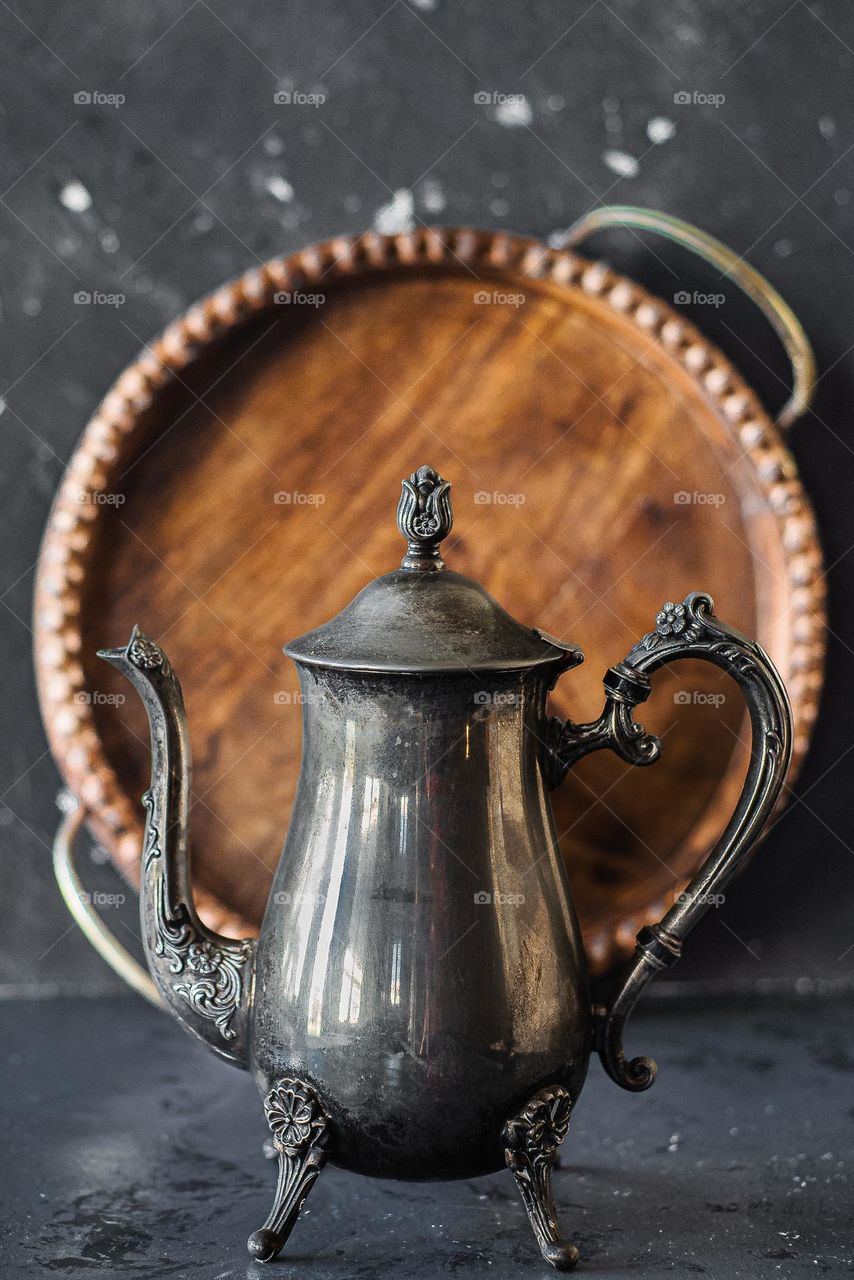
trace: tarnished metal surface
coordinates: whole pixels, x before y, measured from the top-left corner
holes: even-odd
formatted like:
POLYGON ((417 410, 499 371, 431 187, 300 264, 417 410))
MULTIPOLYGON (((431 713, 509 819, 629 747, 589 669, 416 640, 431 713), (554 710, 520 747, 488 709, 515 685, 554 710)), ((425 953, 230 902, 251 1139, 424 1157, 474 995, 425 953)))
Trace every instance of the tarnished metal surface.
POLYGON ((577 649, 517 623, 478 584, 445 570, 438 547, 452 522, 448 483, 424 466, 405 481, 397 518, 408 547, 400 570, 375 581, 337 618, 287 647, 298 667, 303 695, 303 765, 288 835, 258 943, 226 940, 203 927, 191 903, 187 863, 188 748, 180 686, 160 646, 136 631, 125 649, 103 654, 128 674, 144 699, 152 725, 153 768, 143 872, 143 935, 152 972, 173 1013, 217 1052, 252 1071, 262 1092, 279 1162, 278 1190, 267 1223, 249 1239, 252 1255, 267 1262, 280 1251, 326 1158, 351 1171, 406 1179, 463 1178, 511 1165, 546 1261, 568 1270, 579 1254, 559 1236, 549 1185, 550 1170, 595 1047, 611 1077, 630 1091, 651 1085, 655 1067, 647 1058, 625 1062, 622 1025, 652 974, 679 958, 682 941, 747 853, 779 794, 791 752, 790 712, 781 681, 761 649, 715 619, 710 597, 696 593, 681 604, 665 603, 654 627, 605 678, 606 706, 599 720, 585 726, 548 719, 546 698, 559 676, 582 660, 577 649), (661 923, 639 934, 637 956, 610 1007, 591 1011, 583 951, 547 795, 581 755, 606 747, 637 764, 653 764, 661 745, 631 718, 650 690, 649 674, 679 657, 709 659, 733 677, 745 693, 753 726, 752 761, 736 813, 703 868, 661 923))
POLYGON ((304 761, 298 797, 258 944, 253 1025, 253 1067, 262 1085, 285 1074, 312 1080, 320 1087, 338 1133, 336 1162, 359 1172, 420 1178, 468 1176, 502 1167, 501 1129, 512 1110, 545 1084, 561 1083, 576 1097, 584 1080, 590 1039, 590 1012, 582 948, 539 768, 539 730, 546 702, 544 677, 509 674, 488 682, 473 674, 421 677, 416 689, 394 677, 306 669, 301 672, 304 701, 304 761))

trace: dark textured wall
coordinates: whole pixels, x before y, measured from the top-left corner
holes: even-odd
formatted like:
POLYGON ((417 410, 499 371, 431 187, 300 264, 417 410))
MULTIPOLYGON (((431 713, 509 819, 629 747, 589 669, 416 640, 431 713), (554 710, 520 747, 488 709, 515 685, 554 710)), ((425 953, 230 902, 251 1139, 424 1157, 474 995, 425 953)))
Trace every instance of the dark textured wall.
MULTIPOLYGON (((234 7, 217 0, 131 6, 91 0, 72 6, 14 0, 0 8, 0 263, 2 544, 0 634, 3 679, 0 988, 107 988, 113 980, 69 922, 51 878, 49 855, 57 780, 41 731, 30 664, 30 596, 39 538, 55 487, 82 427, 110 382, 141 345, 198 296, 260 260, 326 236, 399 221, 411 201, 416 220, 501 227, 547 237, 602 200, 656 205, 696 221, 748 256, 791 301, 814 339, 822 372, 815 412, 793 431, 793 447, 818 510, 829 569, 831 635, 827 698, 796 799, 723 909, 703 923, 680 976, 738 980, 843 977, 854 970, 851 705, 854 696, 852 338, 854 256, 854 16, 846 0, 811 3, 596 0, 591 4, 371 0, 360 5, 301 0, 234 7), (474 100, 477 93, 525 93, 531 119, 502 121, 474 100), (276 89, 325 94, 323 108, 276 105, 276 89), (118 308, 75 303, 76 292, 124 294, 118 308), (694 95, 722 95, 723 101, 694 103, 694 95), (123 95, 117 106, 96 95, 123 95)), ((785 398, 786 365, 749 309, 728 302, 725 315, 696 314, 773 405, 785 398)), ((601 245, 613 262, 664 293, 714 285, 714 276, 677 254, 616 236, 601 245)), ((88 869, 93 884, 119 889, 111 868, 88 869)), ((132 901, 118 915, 134 926, 132 901)))

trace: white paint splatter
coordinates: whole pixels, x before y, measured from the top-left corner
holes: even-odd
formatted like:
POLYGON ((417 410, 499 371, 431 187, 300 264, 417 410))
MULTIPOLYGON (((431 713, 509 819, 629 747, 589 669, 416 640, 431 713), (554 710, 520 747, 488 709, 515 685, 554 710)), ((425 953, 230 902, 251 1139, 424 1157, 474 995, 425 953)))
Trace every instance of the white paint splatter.
POLYGON ((525 96, 520 94, 512 94, 496 104, 494 115, 496 121, 501 125, 509 128, 529 126, 532 121, 533 117, 531 108, 525 96))
POLYGON ((379 208, 374 216, 373 229, 382 234, 395 234, 412 230, 414 223, 414 200, 412 191, 408 189, 399 189, 394 192, 391 200, 379 208))
POLYGON ((826 140, 830 140, 834 138, 836 134, 836 121, 831 117, 821 117, 818 122, 818 129, 821 134, 826 140))
POLYGON ((0 396, 0 415, 2 415, 6 408, 6 401, 0 396))
POLYGON ((438 7, 438 0, 409 0, 415 7, 426 12, 435 11, 438 7))
POLYGON ((676 124, 667 117, 657 116, 651 118, 647 123, 646 132, 649 139, 652 143, 658 145, 669 141, 674 135, 676 131, 676 124))
POLYGON ((63 187, 59 193, 59 199, 65 208, 73 212, 82 213, 91 208, 92 200, 90 193, 82 183, 76 180, 72 180, 63 187))
POLYGON ((276 156, 281 155, 284 149, 284 144, 281 138, 274 134, 268 134, 264 140, 263 144, 263 148, 266 154, 272 156, 276 156))
POLYGON ((99 238, 102 248, 105 253, 111 254, 117 251, 120 246, 120 242, 116 233, 111 229, 104 229, 99 234, 99 238))
POLYGON ((425 210, 431 213, 440 213, 446 208, 446 198, 438 180, 431 178, 426 178, 421 186, 421 197, 425 210))
POLYGON ((295 193, 293 187, 289 181, 280 175, 273 175, 266 179, 265 184, 267 191, 282 203, 288 203, 292 201, 295 193))
POLYGON ((609 150, 604 152, 602 158, 606 166, 619 176, 631 178, 638 175, 640 166, 638 160, 627 152, 616 150, 609 150))

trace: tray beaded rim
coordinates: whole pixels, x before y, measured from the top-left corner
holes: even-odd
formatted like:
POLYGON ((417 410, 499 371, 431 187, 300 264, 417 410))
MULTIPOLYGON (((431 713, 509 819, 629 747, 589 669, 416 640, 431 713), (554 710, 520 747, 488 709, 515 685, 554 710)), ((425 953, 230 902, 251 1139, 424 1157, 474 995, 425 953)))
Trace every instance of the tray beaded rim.
MULTIPOLYGON (((825 595, 822 556, 813 512, 800 480, 794 459, 758 398, 727 358, 689 321, 676 314, 670 306, 604 263, 515 234, 462 228, 425 228, 397 235, 338 236, 264 263, 216 289, 169 325, 119 376, 87 425, 67 467, 49 515, 38 561, 34 598, 34 654, 39 701, 50 748, 67 787, 84 807, 92 834, 109 845, 113 861, 133 883, 138 877, 140 818, 105 756, 96 730, 81 663, 81 610, 88 552, 103 508, 86 498, 110 488, 111 469, 122 458, 121 446, 158 395, 205 350, 273 304, 275 294, 345 277, 430 267, 458 270, 507 270, 533 281, 551 282, 601 301, 677 361, 699 387, 750 463, 776 522, 788 576, 792 646, 788 688, 793 706, 795 731, 791 778, 802 763, 818 711, 824 668, 825 595)), ((659 898, 586 939, 595 967, 602 968, 631 950, 638 929, 658 919, 667 905, 659 898)), ((252 928, 210 892, 199 887, 196 899, 212 927, 237 934, 252 928)))

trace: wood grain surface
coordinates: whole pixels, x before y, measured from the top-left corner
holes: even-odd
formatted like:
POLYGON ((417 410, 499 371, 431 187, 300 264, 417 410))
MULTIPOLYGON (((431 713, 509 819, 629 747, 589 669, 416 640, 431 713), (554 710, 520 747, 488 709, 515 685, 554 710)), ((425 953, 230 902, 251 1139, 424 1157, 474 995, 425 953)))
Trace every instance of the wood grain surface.
MULTIPOLYGON (((185 687, 195 765, 191 822, 194 873, 205 919, 232 934, 258 926, 286 828, 300 757, 300 710, 294 671, 281 652, 283 642, 331 617, 371 578, 396 566, 403 548, 393 519, 401 478, 426 461, 453 482, 455 525, 444 551, 449 566, 478 578, 520 619, 582 646, 588 661, 561 679, 553 709, 580 721, 599 714, 602 672, 650 628, 662 603, 698 588, 711 591, 720 617, 763 642, 781 669, 795 705, 797 758, 806 746, 821 683, 821 562, 811 515, 792 462, 769 418, 723 357, 662 303, 597 264, 502 234, 434 232, 333 242, 253 273, 205 302, 169 330, 116 385, 86 433, 60 492, 45 539, 37 591, 36 644, 42 706, 54 753, 69 784, 92 811, 92 829, 130 879, 136 877, 149 760, 143 710, 94 650, 123 642, 136 622, 164 645, 185 687)), ((665 739, 662 760, 650 770, 634 769, 602 752, 580 763, 553 802, 592 964, 602 969, 631 944, 638 928, 672 901, 728 816, 747 763, 742 708, 733 686, 709 665, 685 662, 662 673, 642 719, 665 739)))

